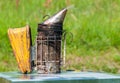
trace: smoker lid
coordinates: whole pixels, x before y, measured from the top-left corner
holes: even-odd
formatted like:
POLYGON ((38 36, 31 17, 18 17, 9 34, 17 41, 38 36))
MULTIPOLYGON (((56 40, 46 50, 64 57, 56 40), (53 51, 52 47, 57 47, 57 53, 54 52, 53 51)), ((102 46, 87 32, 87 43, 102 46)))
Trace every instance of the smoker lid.
POLYGON ((54 15, 43 22, 43 24, 49 25, 58 24, 63 24, 64 19, 66 15, 67 9, 68 8, 64 8, 64 9, 60 11, 54 15))

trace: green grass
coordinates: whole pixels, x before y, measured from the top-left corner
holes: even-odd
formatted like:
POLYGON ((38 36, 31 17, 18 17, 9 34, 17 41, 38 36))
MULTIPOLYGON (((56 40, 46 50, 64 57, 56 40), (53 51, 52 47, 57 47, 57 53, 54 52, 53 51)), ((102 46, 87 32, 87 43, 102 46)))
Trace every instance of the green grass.
POLYGON ((8 71, 17 70, 17 65, 14 57, 12 51, 9 40, 7 34, 8 27, 9 28, 15 28, 24 26, 27 24, 29 24, 32 30, 32 38, 33 42, 34 42, 36 34, 37 34, 37 24, 42 22, 43 20, 43 16, 45 15, 49 15, 51 16, 58 11, 65 7, 70 5, 74 5, 74 7, 70 9, 69 10, 65 19, 64 24, 64 29, 68 31, 68 32, 72 32, 73 36, 73 40, 74 41, 70 42, 70 35, 68 35, 67 42, 67 56, 66 65, 62 68, 67 69, 71 69, 89 71, 101 71, 115 73, 120 73, 120 0, 53 0, 52 3, 45 6, 45 0, 19 0, 19 5, 16 6, 16 1, 18 0, 0 0, 0 62, 1 68, 0 66, 0 71, 8 71))

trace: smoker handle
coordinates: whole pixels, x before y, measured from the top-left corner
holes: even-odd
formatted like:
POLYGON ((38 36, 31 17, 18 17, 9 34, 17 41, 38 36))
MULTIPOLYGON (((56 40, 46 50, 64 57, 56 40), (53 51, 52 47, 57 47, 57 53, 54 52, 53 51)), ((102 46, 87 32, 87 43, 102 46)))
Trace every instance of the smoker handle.
POLYGON ((46 19, 50 18, 50 15, 46 15, 44 16, 43 17, 43 21, 48 20, 46 19))
POLYGON ((63 35, 63 39, 64 43, 63 45, 64 45, 63 58, 63 65, 65 65, 66 59, 66 37, 69 33, 71 36, 71 41, 70 42, 74 41, 73 40, 73 34, 71 32, 67 32, 65 31, 63 35))

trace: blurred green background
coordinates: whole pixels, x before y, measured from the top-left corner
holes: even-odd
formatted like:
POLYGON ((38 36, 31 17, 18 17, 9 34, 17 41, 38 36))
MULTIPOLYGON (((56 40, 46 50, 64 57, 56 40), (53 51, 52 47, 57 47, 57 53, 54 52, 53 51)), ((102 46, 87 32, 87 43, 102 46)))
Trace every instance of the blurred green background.
POLYGON ((120 0, 0 0, 0 71, 9 71, 18 70, 16 61, 15 61, 10 44, 7 33, 8 28, 13 28, 22 27, 28 24, 30 25, 32 32, 32 41, 34 42, 37 32, 37 25, 43 21, 43 16, 48 15, 52 16, 54 14, 65 7, 73 5, 74 7, 70 9, 69 10, 65 19, 64 24, 64 30, 67 30, 68 32, 72 32, 73 36, 73 41, 69 43, 70 39, 70 35, 67 36, 67 50, 66 61, 66 65, 63 66, 63 70, 70 69, 86 71, 101 71, 113 73, 120 73, 120 0))

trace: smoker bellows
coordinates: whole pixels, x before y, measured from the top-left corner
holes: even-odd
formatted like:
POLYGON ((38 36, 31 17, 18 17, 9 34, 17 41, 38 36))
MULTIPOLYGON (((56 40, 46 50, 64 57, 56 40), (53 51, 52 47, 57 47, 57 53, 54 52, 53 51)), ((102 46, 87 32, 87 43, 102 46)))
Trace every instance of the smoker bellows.
POLYGON ((22 28, 10 29, 8 30, 8 34, 13 51, 16 58, 17 63, 19 68, 22 73, 27 73, 33 71, 35 69, 36 69, 38 73, 60 73, 61 69, 61 62, 63 61, 62 52, 62 42, 63 27, 63 23, 67 10, 66 8, 65 8, 43 22, 39 24, 38 25, 37 32, 36 41, 35 45, 32 46, 31 35, 30 27, 28 26, 22 28))

